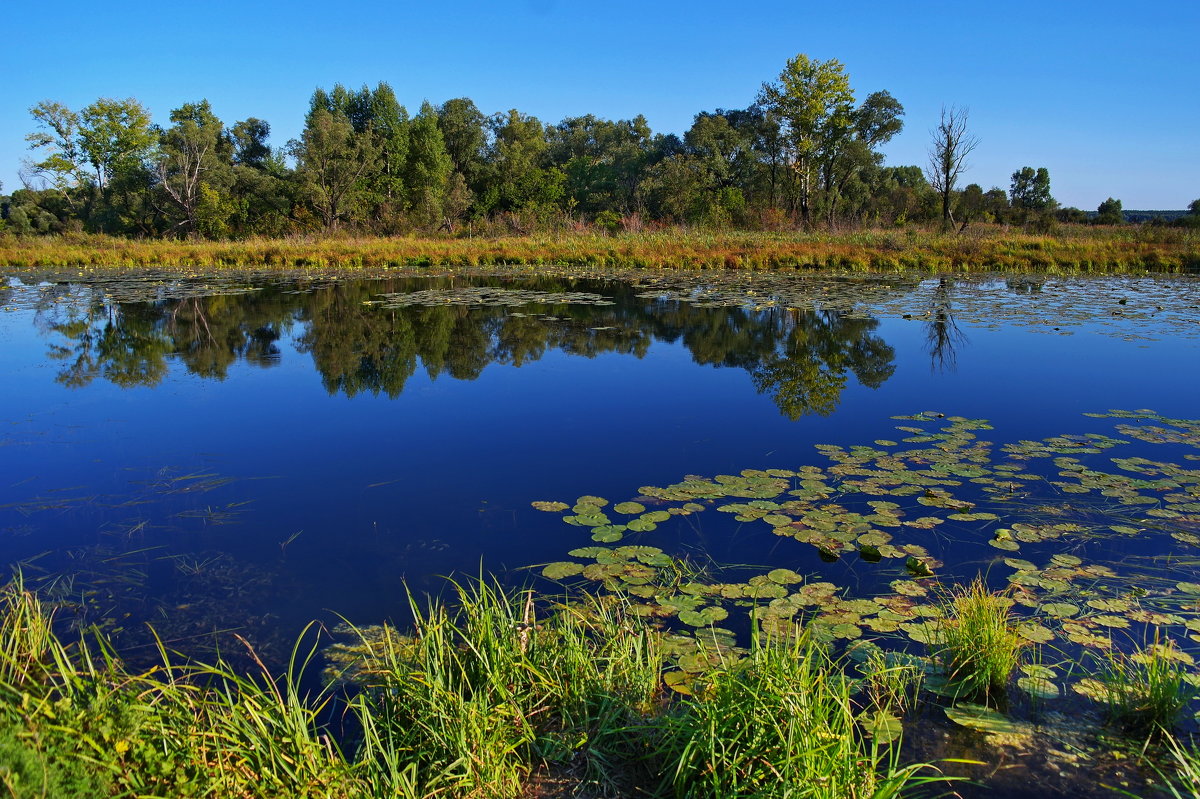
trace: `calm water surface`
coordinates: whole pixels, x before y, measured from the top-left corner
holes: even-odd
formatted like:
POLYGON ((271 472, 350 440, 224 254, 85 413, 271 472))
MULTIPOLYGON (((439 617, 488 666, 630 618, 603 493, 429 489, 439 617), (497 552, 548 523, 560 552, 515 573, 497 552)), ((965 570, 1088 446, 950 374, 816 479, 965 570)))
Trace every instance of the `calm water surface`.
MULTIPOLYGON (((58 577, 63 594, 90 599, 98 612, 172 621, 185 636, 217 625, 293 635, 299 624, 334 611, 360 623, 396 616, 408 589, 432 590, 441 574, 493 572, 524 582, 522 567, 558 560, 576 544, 556 516, 532 510, 531 500, 636 496, 639 486, 671 484, 687 476, 818 464, 814 443, 858 444, 898 437, 892 416, 929 410, 991 420, 1003 442, 1100 428, 1082 412, 1149 407, 1168 416, 1195 417, 1200 396, 1194 280, 1007 280, 827 280, 808 307, 769 305, 765 288, 740 305, 674 299, 692 290, 611 280, 505 276, 336 281, 262 279, 59 282, 12 278, 0 317, 0 557, 40 578, 58 577), (394 295, 432 290, 431 304, 394 306, 394 295), (577 305, 522 291, 597 294, 577 305), (477 286, 502 288, 509 294, 470 294, 477 286), (1058 309, 1046 307, 1055 291, 1066 296, 1058 309), (1095 307, 1083 307, 1070 293, 1093 297, 1095 307)), ((812 567, 804 548, 771 536, 750 541, 707 528, 698 542, 718 561, 812 567)), ((818 563, 840 580, 859 580, 851 567, 818 563)))

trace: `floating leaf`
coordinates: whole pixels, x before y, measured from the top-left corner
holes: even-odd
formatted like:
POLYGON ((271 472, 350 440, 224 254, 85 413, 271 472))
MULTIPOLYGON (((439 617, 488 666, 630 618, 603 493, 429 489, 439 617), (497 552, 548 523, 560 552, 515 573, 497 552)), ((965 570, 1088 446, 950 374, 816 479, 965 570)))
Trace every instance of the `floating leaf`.
POLYGON ((634 515, 643 513, 645 510, 645 506, 636 502, 628 501, 614 505, 613 510, 618 513, 625 515, 634 515))
POLYGON ((803 582, 803 576, 790 569, 779 568, 771 571, 767 574, 767 578, 773 582, 782 585, 787 585, 803 582))
POLYGON ((584 567, 580 564, 572 562, 557 562, 545 566, 542 571, 542 575, 547 578, 553 580, 559 580, 578 575, 584 571, 584 567))
POLYGON ((952 707, 944 708, 945 715, 951 720, 960 725, 989 734, 1000 734, 1011 735, 1020 734, 1022 731, 1015 721, 993 709, 982 705, 967 703, 960 703, 952 707))
POLYGON ((1059 698, 1060 694, 1060 689, 1055 683, 1044 677, 1037 677, 1025 676, 1017 679, 1017 686, 1028 694, 1036 698, 1045 699, 1059 698))
POLYGON ((1077 615, 1080 611, 1079 606, 1071 603, 1059 602, 1050 602, 1039 606, 1042 611, 1052 616, 1059 618, 1068 618, 1077 615))
POLYGON ((876 744, 889 744, 899 739, 903 732, 903 726, 900 719, 893 715, 882 711, 877 711, 861 721, 863 728, 876 744))
POLYGON ((549 512, 560 512, 568 509, 569 507, 566 503, 557 501, 534 501, 530 504, 537 510, 549 512))

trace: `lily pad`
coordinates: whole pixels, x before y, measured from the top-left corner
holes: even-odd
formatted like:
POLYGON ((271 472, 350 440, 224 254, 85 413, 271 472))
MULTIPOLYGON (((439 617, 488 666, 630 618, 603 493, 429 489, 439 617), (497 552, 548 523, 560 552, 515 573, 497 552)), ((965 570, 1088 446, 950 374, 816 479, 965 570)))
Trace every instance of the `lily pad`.
POLYGON ((542 575, 547 578, 553 580, 559 580, 578 575, 584 571, 583 565, 573 562, 558 562, 546 565, 542 571, 542 575))

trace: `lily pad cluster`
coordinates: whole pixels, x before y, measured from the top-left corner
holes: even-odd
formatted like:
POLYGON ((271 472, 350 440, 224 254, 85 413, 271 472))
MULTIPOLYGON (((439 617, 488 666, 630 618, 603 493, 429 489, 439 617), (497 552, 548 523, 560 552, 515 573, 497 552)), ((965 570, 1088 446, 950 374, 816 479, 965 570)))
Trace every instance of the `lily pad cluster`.
MULTIPOLYGON (((894 648, 937 644, 944 620, 946 585, 956 577, 940 560, 946 553, 975 555, 972 571, 987 570, 991 583, 1011 598, 1014 630, 1030 644, 1068 653, 1100 652, 1146 639, 1152 629, 1184 659, 1200 640, 1200 581, 1186 549, 1200 543, 1200 471, 1170 461, 1120 455, 1132 440, 1171 447, 1174 454, 1200 451, 1200 422, 1164 417, 1149 411, 1113 411, 1089 417, 1118 419, 1121 438, 1098 432, 997 445, 980 437, 990 423, 928 411, 898 418, 898 439, 851 447, 817 446, 827 464, 702 477, 693 475, 668 486, 642 486, 633 498, 613 504, 601 497, 583 496, 571 503, 534 502, 536 508, 557 513, 593 541, 568 553, 573 560, 545 565, 542 576, 556 580, 582 578, 629 597, 637 614, 660 620, 686 638, 689 627, 702 652, 705 633, 728 637, 752 623, 769 633, 787 635, 802 625, 827 642, 891 641, 894 648), (700 525, 706 511, 715 511, 718 525, 754 525, 815 549, 824 561, 849 558, 879 572, 876 593, 856 597, 821 573, 806 573, 782 566, 746 576, 745 569, 703 569, 648 544, 655 528, 689 516, 688 525, 700 525), (1090 562, 1087 556, 1091 541, 1149 536, 1185 551, 1175 564, 1138 573, 1117 562, 1090 562)), ((1047 666, 1022 673, 1014 688, 1043 702, 1061 695, 1067 682, 1084 676, 1069 669, 1062 675, 1047 666)))
POLYGON ((1121 338, 1150 339, 1164 335, 1191 337, 1199 336, 1200 282, 1193 276, 1064 276, 1029 278, 980 274, 931 277, 918 280, 912 276, 885 274, 863 275, 813 274, 800 281, 785 273, 716 275, 679 273, 638 277, 644 299, 690 303, 699 307, 790 308, 838 311, 849 315, 901 318, 918 322, 934 320, 952 314, 959 322, 981 327, 1016 325, 1048 333, 1065 334, 1084 326, 1121 338))

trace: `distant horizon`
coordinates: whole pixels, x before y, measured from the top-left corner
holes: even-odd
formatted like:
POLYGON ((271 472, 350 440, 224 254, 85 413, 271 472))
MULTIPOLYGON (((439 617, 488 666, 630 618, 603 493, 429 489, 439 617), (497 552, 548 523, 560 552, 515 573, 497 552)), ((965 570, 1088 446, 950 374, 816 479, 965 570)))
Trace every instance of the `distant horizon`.
MULTIPOLYGON (((943 105, 969 108, 971 130, 981 141, 960 183, 1009 189, 1011 173, 1025 166, 1048 168, 1052 194, 1061 205, 1092 211, 1109 196, 1134 209, 1183 209, 1200 195, 1200 162, 1193 147, 1200 114, 1192 79, 1200 66, 1194 35, 1200 28, 1200 5, 1181 2, 1157 3, 1152 13, 1132 16, 1117 2, 1037 4, 1023 0, 996 8, 963 6, 950 15, 934 3, 918 3, 898 15, 890 4, 868 3, 852 13, 771 1, 738 15, 707 0, 688 6, 688 12, 619 0, 599 10, 555 0, 519 0, 507 7, 467 2, 451 10, 350 2, 333 14, 316 5, 268 2, 246 17, 242 5, 162 6, 134 0, 120 16, 97 15, 83 3, 67 0, 54 16, 53 54, 42 36, 11 37, 3 55, 9 74, 24 74, 0 87, 0 176, 6 195, 21 186, 17 171, 29 153, 24 137, 35 129, 27 109, 46 99, 78 109, 101 97, 137 97, 161 125, 180 104, 206 98, 226 125, 254 116, 270 123, 273 148, 299 136, 313 89, 388 82, 411 113, 422 104, 469 96, 486 115, 514 108, 550 124, 589 113, 612 120, 644 115, 655 133, 683 135, 697 112, 748 107, 763 83, 776 79, 786 60, 799 53, 843 62, 858 100, 884 89, 905 106, 905 130, 883 149, 887 166, 925 165, 930 132, 943 105)), ((44 10, 20 4, 8 13, 11 31, 36 31, 46 26, 44 10)))

